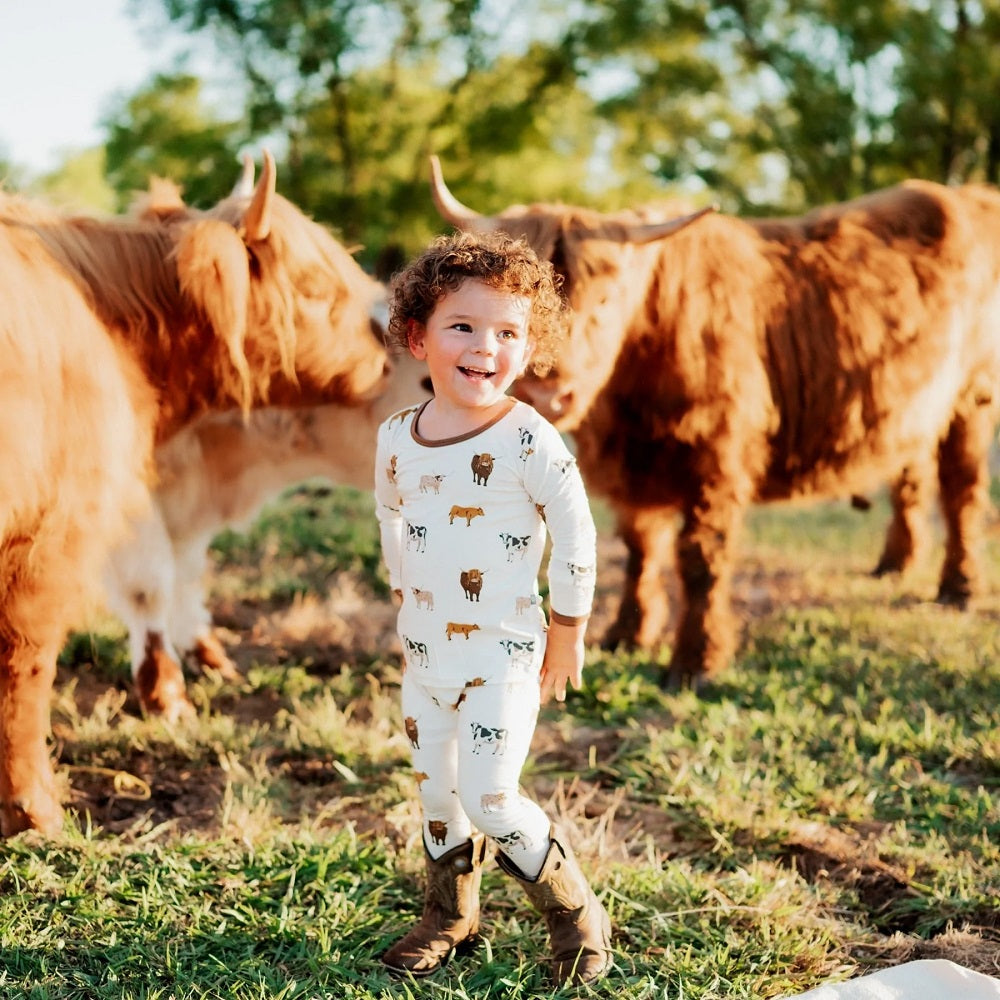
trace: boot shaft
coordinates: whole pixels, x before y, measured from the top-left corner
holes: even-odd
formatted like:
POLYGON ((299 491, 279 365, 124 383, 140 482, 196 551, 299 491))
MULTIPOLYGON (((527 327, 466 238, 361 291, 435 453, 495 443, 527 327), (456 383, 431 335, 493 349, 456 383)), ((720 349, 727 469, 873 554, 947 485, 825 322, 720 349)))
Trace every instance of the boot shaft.
POLYGON ((530 901, 545 921, 551 942, 553 978, 558 985, 568 980, 577 983, 593 981, 605 975, 611 963, 610 919, 586 879, 572 851, 553 838, 541 869, 535 879, 528 878, 500 851, 497 855, 498 865, 521 884, 530 901))
POLYGON ((382 956, 383 963, 394 973, 407 973, 420 977, 436 972, 454 951, 474 941, 479 931, 479 893, 486 842, 481 834, 452 849, 435 860, 425 848, 426 881, 423 912, 420 921, 382 956))
POLYGON ((425 845, 426 880, 424 913, 425 918, 436 913, 444 921, 460 919, 473 910, 478 911, 478 901, 486 843, 485 837, 481 834, 464 843, 453 848, 437 859, 432 858, 425 845))

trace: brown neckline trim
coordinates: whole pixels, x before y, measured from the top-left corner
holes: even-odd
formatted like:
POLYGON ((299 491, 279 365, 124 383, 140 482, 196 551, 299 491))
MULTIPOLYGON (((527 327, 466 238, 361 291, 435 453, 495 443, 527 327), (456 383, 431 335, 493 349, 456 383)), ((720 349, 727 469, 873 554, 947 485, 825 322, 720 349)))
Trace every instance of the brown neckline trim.
POLYGON ((424 410, 431 400, 427 400, 420 406, 411 423, 411 435, 414 441, 424 447, 443 447, 471 439, 485 432, 507 416, 517 406, 517 399, 508 396, 509 404, 503 411, 483 425, 461 435, 449 438, 432 440, 423 437, 417 430, 418 422, 424 410))

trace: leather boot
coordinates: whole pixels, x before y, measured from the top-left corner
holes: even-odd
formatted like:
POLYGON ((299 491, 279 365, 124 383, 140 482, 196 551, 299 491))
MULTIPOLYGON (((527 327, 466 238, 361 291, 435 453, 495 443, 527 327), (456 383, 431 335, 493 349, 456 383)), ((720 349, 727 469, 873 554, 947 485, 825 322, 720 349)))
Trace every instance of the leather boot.
POLYGON ((611 964, 610 918, 585 878, 572 851, 553 838, 539 874, 533 879, 527 877, 501 851, 496 854, 498 865, 521 884, 534 907, 542 914, 548 928, 553 955, 551 965, 554 982, 559 986, 568 981, 577 984, 593 981, 605 975, 611 964))
POLYGON ((479 893, 486 840, 481 834, 434 859, 424 846, 427 875, 423 913, 419 923, 382 955, 382 962, 393 972, 421 977, 429 975, 439 969, 454 950, 475 940, 479 930, 479 893))

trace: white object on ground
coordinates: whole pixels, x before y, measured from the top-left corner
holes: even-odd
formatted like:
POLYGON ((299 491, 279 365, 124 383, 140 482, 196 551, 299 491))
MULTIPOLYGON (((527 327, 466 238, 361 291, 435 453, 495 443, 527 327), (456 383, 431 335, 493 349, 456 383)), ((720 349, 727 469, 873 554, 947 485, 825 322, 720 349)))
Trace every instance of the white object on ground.
MULTIPOLYGON (((803 994, 794 995, 800 1000, 1000 1000, 1000 979, 978 973, 946 960, 935 959, 913 961, 840 983, 820 986, 803 994)), ((781 1000, 790 1000, 791 994, 781 1000)))

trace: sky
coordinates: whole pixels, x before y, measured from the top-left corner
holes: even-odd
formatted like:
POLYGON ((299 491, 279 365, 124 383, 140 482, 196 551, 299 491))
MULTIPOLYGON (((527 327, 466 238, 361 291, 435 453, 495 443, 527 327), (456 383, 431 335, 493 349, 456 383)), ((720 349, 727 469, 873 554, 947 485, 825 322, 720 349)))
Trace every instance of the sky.
POLYGON ((0 0, 4 7, 0 43, 0 156, 37 174, 54 168, 59 164, 61 150, 97 145, 103 137, 97 123, 115 95, 129 95, 157 71, 171 68, 174 46, 153 42, 148 36, 151 13, 139 20, 128 15, 128 0, 0 0))

